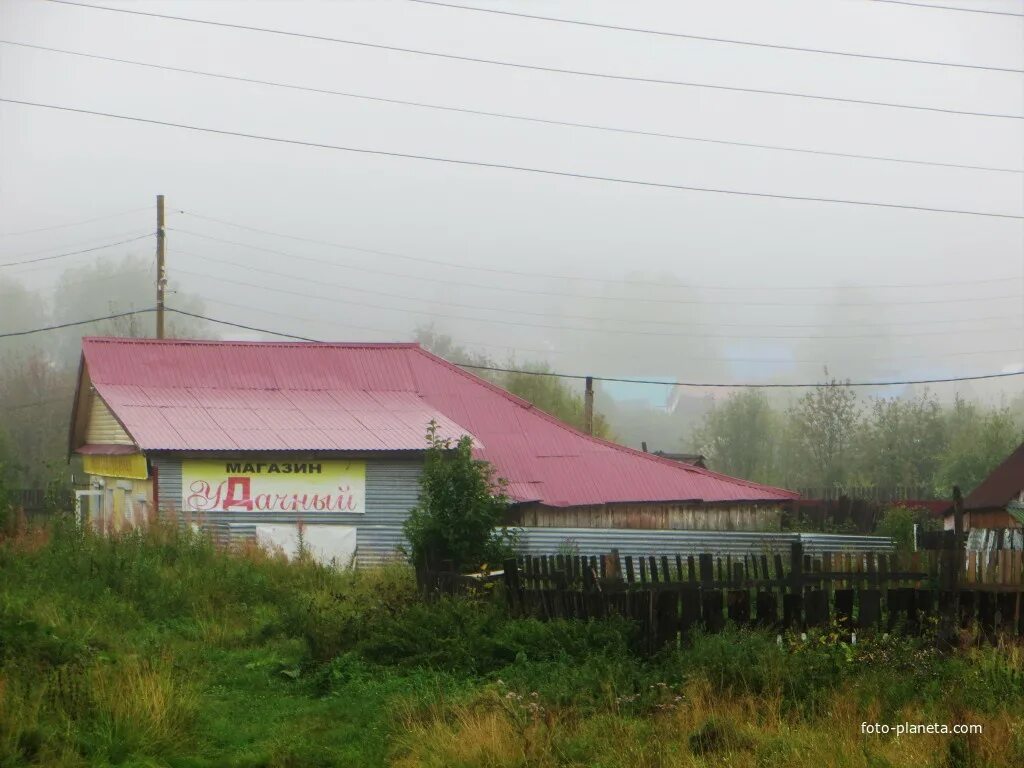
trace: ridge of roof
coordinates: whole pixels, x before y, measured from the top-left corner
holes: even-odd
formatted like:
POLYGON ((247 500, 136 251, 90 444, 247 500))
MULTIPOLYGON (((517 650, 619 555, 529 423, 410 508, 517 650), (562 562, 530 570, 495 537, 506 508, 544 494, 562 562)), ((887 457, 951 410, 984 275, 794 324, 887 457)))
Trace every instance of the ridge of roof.
POLYGON ((188 339, 163 339, 132 337, 82 337, 83 344, 106 343, 129 345, 180 346, 256 346, 265 347, 269 346, 289 348, 350 348, 393 349, 417 349, 421 346, 416 342, 337 342, 315 341, 278 341, 244 340, 188 339))
POLYGON ((425 349, 417 343, 416 350, 434 362, 439 363, 479 384, 487 387, 511 402, 535 413, 555 426, 578 437, 612 449, 680 470, 759 490, 763 489, 779 495, 795 499, 799 497, 798 493, 785 489, 729 476, 696 466, 683 463, 616 443, 596 436, 584 433, 522 398, 481 377, 477 376, 455 364, 425 349))

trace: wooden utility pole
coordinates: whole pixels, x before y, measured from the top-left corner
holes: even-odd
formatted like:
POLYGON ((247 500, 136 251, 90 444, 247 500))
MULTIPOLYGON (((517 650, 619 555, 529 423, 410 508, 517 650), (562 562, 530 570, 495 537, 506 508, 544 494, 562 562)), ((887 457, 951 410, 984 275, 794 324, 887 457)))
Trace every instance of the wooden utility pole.
POLYGON ((157 211, 156 290, 156 339, 164 339, 164 313, 166 280, 165 269, 165 222, 164 195, 157 195, 157 211))
POLYGON ((584 430, 587 435, 593 435, 593 402, 594 398, 593 383, 593 377, 587 376, 585 380, 584 418, 584 430))

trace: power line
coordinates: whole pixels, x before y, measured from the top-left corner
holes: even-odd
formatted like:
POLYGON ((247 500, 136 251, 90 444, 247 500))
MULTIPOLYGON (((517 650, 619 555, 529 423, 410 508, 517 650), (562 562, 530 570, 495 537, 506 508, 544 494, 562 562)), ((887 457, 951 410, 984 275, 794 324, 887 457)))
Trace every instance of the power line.
MULTIPOLYGON (((370 249, 273 231, 240 224, 179 209, 176 213, 198 219, 213 222, 243 230, 308 243, 375 255, 391 257, 409 261, 466 270, 527 277, 533 279, 555 279, 613 284, 646 285, 660 287, 675 287, 700 290, 737 290, 741 291, 758 290, 831 290, 841 286, 834 285, 786 286, 740 286, 736 285, 726 286, 689 283, 667 286, 664 281, 648 280, 595 278, 583 276, 521 271, 461 264, 377 249, 370 249)), ((880 284, 857 284, 852 288, 875 289, 888 289, 942 287, 959 287, 964 285, 1002 283, 1017 279, 1016 275, 995 278, 924 283, 880 284)), ((189 231, 175 228, 169 228, 181 233, 235 245, 243 246, 322 263, 336 264, 332 262, 294 255, 189 231)), ((447 280, 442 280, 446 284, 460 284, 447 280)), ((470 284, 469 287, 489 287, 470 284)), ((577 296, 563 293, 553 295, 577 296)), ((393 276, 397 273, 382 273, 393 276)), ((581 297, 586 298, 606 298, 602 297, 581 297)))
POLYGON ((26 251, 15 254, 4 254, 7 255, 12 255, 16 258, 31 256, 53 250, 56 248, 77 248, 95 245, 96 241, 103 241, 118 238, 132 237, 141 233, 136 229, 129 232, 113 233, 107 234, 102 236, 96 235, 89 236, 87 239, 70 243, 52 244, 30 251, 26 251))
POLYGON ((68 252, 37 258, 14 262, 0 263, 1 268, 54 260, 66 257, 92 252, 133 242, 152 236, 152 233, 146 233, 135 237, 86 249, 68 252))
POLYGON ((226 326, 233 327, 240 329, 308 342, 325 343, 317 339, 260 328, 244 324, 227 321, 192 312, 169 307, 165 307, 165 311, 226 326))
MULTIPOLYGON (((427 161, 466 167, 478 167, 584 180, 616 183, 644 187, 759 198, 770 198, 801 202, 815 202, 903 210, 1017 220, 1024 220, 1024 215, 940 208, 914 205, 779 194, 684 185, 552 170, 505 164, 351 147, 224 130, 76 108, 0 97, 0 102, 104 117, 133 122, 177 128, 206 133, 361 154, 427 161)), ((67 0, 47 0, 51 2, 64 2, 67 0)))
MULTIPOLYGON (((341 300, 273 286, 262 285, 178 268, 177 273, 228 283, 233 286, 244 286, 286 295, 293 295, 307 300, 314 300, 346 306, 362 306, 367 308, 401 312, 409 314, 463 321, 481 322, 520 328, 536 328, 563 331, 646 337, 667 337, 676 338, 692 336, 688 334, 665 333, 649 331, 638 331, 618 329, 590 328, 517 322, 497 319, 461 316, 396 307, 386 307, 370 303, 348 300, 341 300)), ((932 359, 936 357, 955 357, 982 354, 995 354, 1018 353, 1019 349, 992 349, 982 350, 974 349, 968 351, 943 353, 939 355, 904 355, 870 358, 876 360, 932 359)), ((705 358, 711 360, 726 362, 771 362, 786 363, 793 362, 821 364, 825 361, 784 359, 768 360, 761 358, 705 358)), ((808 340, 816 338, 828 339, 837 337, 812 337, 808 340)))
MULTIPOLYGON (((120 217, 151 209, 147 205, 146 207, 138 208, 80 221, 66 223, 32 229, 8 232, 0 232, 0 237, 14 236, 49 231, 57 229, 66 228, 87 224, 108 219, 120 217)), ((8 42, 0 40, 0 43, 8 42)))
MULTIPOLYGON (((396 294, 357 287, 352 285, 327 282, 322 279, 305 277, 295 274, 260 268, 248 264, 186 252, 178 250, 178 253, 214 262, 242 268, 247 272, 256 272, 326 287, 340 288, 405 301, 414 301, 429 304, 439 304, 454 308, 517 314, 554 320, 577 320, 624 323, 674 327, 690 327, 692 323, 679 323, 668 320, 653 320, 582 315, 552 315, 548 313, 437 300, 429 298, 396 294)), ((560 325, 543 325, 506 321, 501 323, 525 327, 609 333, 666 336, 681 338, 763 340, 833 340, 900 337, 947 336, 959 334, 982 333, 991 335, 992 329, 948 330, 893 334, 889 333, 829 335, 755 335, 680 333, 669 333, 599 328, 584 328, 560 325)), ((386 307, 370 304, 360 304, 367 307, 420 314, 435 314, 430 312, 401 308, 386 307)), ((458 319, 488 322, 499 322, 486 318, 469 317, 458 319)), ((186 274, 222 279, 215 276, 181 270, 186 274)), ((282 290, 272 286, 258 286, 270 290, 282 290)), ((345 300, 345 304, 359 303, 345 300)), ((436 315, 451 319, 449 315, 436 315)))
MULTIPOLYGON (((756 306, 789 307, 797 306, 792 302, 772 302, 740 300, 661 299, 646 297, 609 297, 597 295, 578 295, 561 292, 551 292, 528 289, 515 289, 409 275, 404 273, 362 268, 295 254, 281 250, 262 247, 170 227, 171 231, 249 249, 332 266, 343 266, 352 269, 390 276, 438 283, 448 286, 454 285, 475 288, 488 288, 499 291, 508 291, 535 296, 549 295, 569 298, 601 300, 607 299, 631 302, 658 303, 673 305, 756 306)), ((914 300, 901 300, 900 304, 911 305, 968 303, 1021 298, 1022 293, 997 296, 914 300)), ((800 303, 799 307, 860 307, 891 306, 891 301, 870 302, 832 302, 800 303)), ((214 257, 209 257, 192 254, 200 258, 208 258, 212 261, 225 261, 214 257)), ((249 265, 240 265, 236 262, 226 262, 249 270, 249 265)), ((286 273, 271 273, 287 277, 295 277, 286 273)), ((408 299, 416 297, 393 296, 393 298, 408 299)))
POLYGON ((1021 169, 909 159, 887 156, 839 152, 748 142, 743 142, 569 121, 550 119, 516 114, 442 105, 370 95, 218 73, 107 56, 1 39, 1 44, 110 62, 258 85, 411 107, 540 124, 575 128, 620 134, 784 152, 924 166, 1007 173, 1024 173, 1021 169))
MULTIPOLYGON (((62 280, 62 284, 71 285, 78 285, 99 280, 108 281, 115 280, 126 277, 144 274, 151 274, 153 271, 151 267, 145 267, 147 268, 127 270, 123 269, 118 269, 115 275, 108 275, 104 274, 71 280, 66 281, 62 280)), ((14 284, 18 287, 8 290, 0 291, 0 296, 7 296, 25 293, 31 295, 42 292, 43 289, 29 289, 24 287, 19 284, 14 284)), ((18 275, 24 274, 19 272, 18 275)))
POLYGON ((46 0, 57 4, 184 22, 272 34, 409 54, 462 62, 469 62, 510 68, 611 80, 766 95, 869 106, 1002 119, 1024 119, 1024 115, 958 110, 947 108, 812 94, 797 92, 724 85, 578 70, 484 58, 338 38, 232 23, 81 3, 68 0, 46 0))
MULTIPOLYGON (((266 248, 204 235, 174 228, 168 228, 172 231, 239 246, 252 250, 284 256, 293 259, 375 274, 437 283, 446 286, 474 287, 502 292, 507 291, 535 296, 555 296, 575 299, 612 300, 628 302, 642 301, 646 304, 655 303, 678 304, 678 301, 663 299, 595 296, 508 288, 501 286, 490 286, 481 284, 463 283, 437 278, 424 277, 367 268, 266 248)), ((893 322, 856 322, 851 325, 870 327, 888 327, 906 325, 936 325, 961 322, 1014 321, 1020 318, 1010 315, 990 316, 893 322)), ((694 326, 726 327, 745 328, 755 326, 759 328, 824 328, 845 326, 809 324, 776 324, 756 322, 740 323, 692 321, 686 324, 694 326)), ((176 253, 205 260, 234 265, 239 263, 175 248, 176 253)), ((249 263, 243 267, 248 271, 255 270, 249 263)), ((203 276, 198 273, 187 273, 197 276, 203 276)), ((960 331, 950 330, 951 335, 960 331)))
POLYGON ((975 13, 1006 16, 1024 18, 1024 14, 1015 13, 976 8, 970 8, 927 4, 905 0, 870 0, 873 2, 878 2, 936 10, 968 12, 975 13))
MULTIPOLYGON (((817 366, 828 365, 828 361, 793 358, 737 357, 699 357, 688 355, 686 360, 696 362, 774 364, 805 364, 817 366)), ((236 285, 243 285, 304 298, 339 304, 353 302, 341 302, 327 297, 311 296, 292 291, 247 283, 240 283, 232 279, 205 275, 184 270, 178 270, 187 274, 206 277, 215 280, 236 285)), ((469 344, 487 347, 501 347, 515 351, 530 352, 540 354, 569 354, 565 351, 558 349, 539 349, 509 345, 499 345, 460 338, 458 344, 469 344)), ((983 350, 974 350, 947 353, 940 356, 957 357, 986 354, 1020 353, 1019 349, 983 350)), ((259 308, 260 314, 272 314, 292 320, 316 323, 324 322, 322 318, 299 317, 293 314, 270 311, 259 308)), ((932 359, 933 355, 896 355, 898 356, 868 358, 872 361, 883 361, 917 359, 932 359)), ((404 335, 407 331, 346 324, 347 327, 379 333, 398 334, 404 335)), ((221 305, 232 306, 242 309, 252 310, 255 306, 227 302, 188 292, 192 296, 221 305)), ((374 308, 390 309, 373 305, 362 305, 374 308)))
MULTIPOLYGON (((740 383, 709 383, 681 382, 667 383, 663 381, 595 376, 588 377, 596 381, 681 387, 716 388, 789 388, 844 387, 873 387, 914 385, 971 381, 1000 378, 1024 375, 1024 371, 961 377, 870 382, 836 381, 813 383, 766 383, 762 384, 740 383)), ((482 370, 530 375, 547 376, 580 380, 589 378, 585 375, 510 369, 506 368, 460 364, 460 367, 482 370)))
MULTIPOLYGON (((760 384, 738 383, 694 383, 682 382, 668 383, 663 381, 593 376, 593 380, 613 382, 641 384, 655 384, 663 386, 739 388, 795 388, 825 386, 840 386, 863 387, 941 383, 1000 378, 1012 376, 1024 375, 1023 371, 1019 372, 989 374, 976 376, 877 382, 822 382, 810 384, 788 384, 778 383, 760 384)), ((227 321, 201 314, 168 307, 166 311, 231 327, 309 342, 326 343, 314 338, 285 333, 249 325, 227 321)), ((0 334, 0 338, 14 337, 50 331, 150 312, 156 312, 155 308, 147 308, 27 330, 0 334)), ((556 373, 466 364, 459 367, 481 370, 574 379, 586 379, 586 375, 556 373)))
POLYGON ((7 411, 14 411, 51 404, 59 402, 66 403, 69 398, 63 397, 58 397, 41 400, 38 400, 19 404, 11 406, 6 405, 0 406, 0 410, 7 411))
POLYGON ((439 7, 528 19, 538 21, 554 22, 586 27, 708 42, 817 54, 893 62, 940 66, 1017 73, 1024 72, 1020 69, 943 61, 919 59, 794 46, 707 36, 646 28, 631 27, 583 20, 554 17, 503 10, 462 5, 434 0, 407 0, 410 2, 439 7))
MULTIPOLYGON (((785 388, 832 387, 873 387, 944 383, 1001 378, 1024 375, 1024 371, 960 377, 870 382, 835 381, 812 383, 767 383, 763 384, 741 383, 721 383, 667 382, 655 380, 595 376, 589 377, 598 381, 667 386, 711 388, 785 388)), ((168 311, 206 321, 260 333, 264 333, 306 342, 330 343, 308 337, 274 331, 254 326, 220 320, 206 315, 168 308, 168 311)), ((580 380, 588 378, 586 375, 524 370, 491 366, 483 366, 464 364, 456 364, 463 368, 529 375, 546 376, 580 380)))
MULTIPOLYGON (((260 307, 258 310, 261 315, 273 315, 292 320, 328 325, 340 328, 361 330, 384 334, 407 334, 406 330, 373 327, 346 323, 338 323, 321 317, 313 318, 275 311, 260 307)), ((473 340, 461 339, 458 344, 510 350, 514 352, 528 352, 540 354, 565 354, 563 350, 549 349, 539 349, 513 345, 495 344, 491 342, 482 342, 473 340)), ((188 295, 199 300, 212 303, 218 306, 228 306, 248 310, 253 310, 254 306, 226 301, 221 298, 213 298, 188 290, 188 295)))
POLYGON ((15 332, 0 333, 0 339, 13 337, 17 337, 72 327, 146 313, 154 312, 156 308, 149 308, 147 309, 135 310, 119 313, 112 314, 100 317, 77 321, 72 321, 64 323, 15 332))

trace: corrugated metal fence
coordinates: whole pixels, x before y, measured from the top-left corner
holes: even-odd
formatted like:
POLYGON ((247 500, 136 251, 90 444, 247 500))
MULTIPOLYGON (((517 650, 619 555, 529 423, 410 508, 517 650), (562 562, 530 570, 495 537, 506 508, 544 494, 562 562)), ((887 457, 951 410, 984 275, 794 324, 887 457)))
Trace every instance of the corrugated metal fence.
MULTIPOLYGON (((694 555, 705 553, 731 555, 787 553, 794 542, 801 541, 807 554, 814 555, 829 552, 889 553, 894 549, 892 541, 888 537, 774 532, 734 532, 577 528, 519 528, 519 553, 525 555, 573 554, 597 557, 617 548, 621 556, 644 557, 666 555, 694 555)), ((363 524, 357 528, 357 558, 360 565, 375 565, 400 557, 397 550, 405 542, 400 526, 363 524)), ((262 522, 279 522, 269 515, 269 520, 248 520, 244 522, 219 521, 206 524, 221 543, 255 541, 255 528, 262 522)), ((305 523, 314 524, 321 521, 309 519, 305 523)))
POLYGON ((887 553, 893 550, 893 541, 888 537, 807 533, 694 531, 665 530, 552 528, 521 528, 520 553, 534 555, 563 553, 596 556, 618 549, 621 556, 697 555, 703 553, 734 555, 788 552, 791 544, 798 541, 802 543, 806 554, 819 554, 825 552, 862 552, 887 553))

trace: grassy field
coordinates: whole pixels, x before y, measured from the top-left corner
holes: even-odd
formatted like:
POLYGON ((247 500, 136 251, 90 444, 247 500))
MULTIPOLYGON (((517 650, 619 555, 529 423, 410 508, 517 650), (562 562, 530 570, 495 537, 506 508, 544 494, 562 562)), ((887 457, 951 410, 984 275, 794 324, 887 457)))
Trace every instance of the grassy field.
POLYGON ((926 643, 885 636, 864 637, 852 648, 827 631, 804 639, 741 631, 696 637, 688 647, 645 660, 633 653, 629 624, 509 620, 493 602, 453 600, 427 606, 418 602, 409 571, 399 567, 353 573, 332 572, 307 563, 291 564, 255 551, 225 555, 200 536, 163 528, 110 540, 84 535, 70 526, 11 535, 0 543, 0 765, 263 766, 652 766, 1024 766, 1024 655, 1018 647, 970 649, 944 658, 926 643), (864 722, 980 723, 979 735, 862 735, 864 722))

